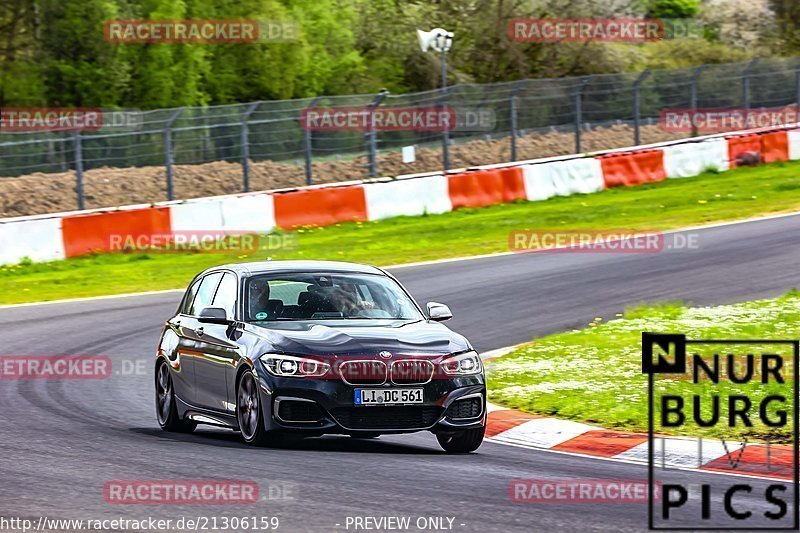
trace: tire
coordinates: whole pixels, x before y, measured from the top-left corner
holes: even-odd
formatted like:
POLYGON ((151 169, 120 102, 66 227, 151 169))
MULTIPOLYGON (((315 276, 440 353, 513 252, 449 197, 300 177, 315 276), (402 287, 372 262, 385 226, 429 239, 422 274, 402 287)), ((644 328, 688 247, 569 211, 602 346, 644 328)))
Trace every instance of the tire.
POLYGON ((237 419, 240 431, 244 440, 248 445, 261 446, 268 444, 268 433, 264 427, 263 410, 256 380, 252 371, 248 370, 241 374, 237 382, 236 393, 237 402, 236 407, 237 419))
POLYGON ((441 447, 448 453, 469 453, 475 451, 482 444, 485 432, 485 426, 480 428, 467 430, 451 434, 437 434, 437 439, 441 447))
POLYGON ((168 432, 189 433, 194 431, 197 425, 195 422, 181 419, 178 414, 173 385, 169 366, 166 361, 162 361, 157 368, 155 385, 156 391, 156 412, 158 421, 161 429, 168 432))

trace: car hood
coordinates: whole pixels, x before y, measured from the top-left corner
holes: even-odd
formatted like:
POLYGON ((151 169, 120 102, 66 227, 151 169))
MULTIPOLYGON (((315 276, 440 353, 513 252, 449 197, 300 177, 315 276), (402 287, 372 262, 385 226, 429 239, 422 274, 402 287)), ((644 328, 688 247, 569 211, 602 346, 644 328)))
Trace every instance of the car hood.
POLYGON ((465 338, 437 322, 427 321, 412 322, 381 320, 354 321, 299 322, 275 322, 266 327, 262 327, 250 324, 254 332, 265 341, 263 350, 302 355, 375 356, 382 351, 388 351, 395 355, 440 355, 470 350, 471 346, 465 338))

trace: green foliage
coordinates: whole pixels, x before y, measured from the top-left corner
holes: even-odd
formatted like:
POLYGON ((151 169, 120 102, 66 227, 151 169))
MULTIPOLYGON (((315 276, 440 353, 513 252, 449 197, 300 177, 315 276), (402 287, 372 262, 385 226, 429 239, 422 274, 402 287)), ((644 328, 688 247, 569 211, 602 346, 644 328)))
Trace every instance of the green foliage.
POLYGON ((731 63, 745 61, 751 57, 745 50, 731 48, 719 42, 711 42, 698 38, 688 38, 690 39, 667 40, 649 43, 643 48, 645 54, 643 68, 662 69, 683 68, 707 64, 714 64, 731 63))
POLYGON ((778 29, 777 42, 776 48, 787 53, 794 54, 800 52, 800 3, 795 0, 770 0, 770 6, 776 15, 778 29))
MULTIPOLYGON (((452 0, 445 2, 412 0, 2 0, 0 8, 0 105, 17 106, 39 105, 154 108, 223 104, 248 101, 376 92, 384 87, 393 93, 431 90, 441 85, 439 56, 419 50, 415 30, 443 27, 455 33, 455 43, 447 58, 449 83, 492 82, 541 77, 545 78, 684 66, 745 60, 757 53, 747 47, 736 50, 714 30, 705 35, 640 45, 617 43, 526 43, 513 41, 508 34, 509 20, 527 17, 555 17, 568 18, 646 16, 687 19, 698 13, 699 0, 632 0, 626 4, 596 0, 452 0), (102 25, 110 19, 245 19, 263 21, 293 21, 299 29, 296 41, 212 44, 192 43, 120 44, 105 41, 102 25)), ((774 34, 762 36, 776 51, 800 49, 800 9, 794 0, 770 0, 776 19, 774 34)), ((715 28, 740 25, 726 12, 715 19, 715 28)))
MULTIPOLYGON (((795 289, 782 297, 715 307, 692 308, 678 303, 670 303, 639 307, 608 322, 596 317, 585 329, 551 335, 519 348, 489 363, 487 369, 489 400, 518 409, 633 431, 646 431, 648 427, 648 381, 641 371, 641 331, 684 333, 689 338, 726 339, 791 339, 797 337, 800 299, 795 289)), ((797 375, 792 363, 791 349, 784 350, 774 344, 767 346, 754 343, 745 348, 752 354, 773 353, 784 358, 786 384, 762 383, 757 379, 745 384, 734 384, 727 377, 726 356, 720 357, 721 380, 715 385, 701 372, 696 375, 697 381, 664 375, 657 376, 653 386, 658 394, 676 394, 687 400, 696 395, 701 401, 703 417, 708 420, 710 398, 716 395, 745 394, 756 406, 770 394, 786 394, 797 375)), ((792 435, 784 428, 770 428, 755 416, 751 425, 701 427, 687 416, 687 423, 679 428, 663 427, 656 421, 655 432, 718 438, 738 437, 760 440, 770 437, 784 443, 792 435)), ((708 349, 697 345, 691 349, 709 363, 716 348, 708 349)), ((722 404, 721 415, 727 419, 727 408, 722 404)), ((761 360, 756 354, 755 367, 757 373, 761 360)))
POLYGON ((647 8, 647 16, 650 18, 664 18, 668 19, 677 18, 688 18, 697 15, 700 9, 700 0, 649 0, 647 8))

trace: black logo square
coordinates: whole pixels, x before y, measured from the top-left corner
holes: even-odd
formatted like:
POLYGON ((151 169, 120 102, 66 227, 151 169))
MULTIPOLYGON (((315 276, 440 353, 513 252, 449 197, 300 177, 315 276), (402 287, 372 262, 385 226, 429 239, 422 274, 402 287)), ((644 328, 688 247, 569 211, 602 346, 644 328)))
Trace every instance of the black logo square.
POLYGON ((663 334, 642 332, 642 372, 646 374, 660 373, 665 374, 682 374, 686 372, 686 337, 682 334, 663 334), (657 362, 653 357, 657 356, 657 362))

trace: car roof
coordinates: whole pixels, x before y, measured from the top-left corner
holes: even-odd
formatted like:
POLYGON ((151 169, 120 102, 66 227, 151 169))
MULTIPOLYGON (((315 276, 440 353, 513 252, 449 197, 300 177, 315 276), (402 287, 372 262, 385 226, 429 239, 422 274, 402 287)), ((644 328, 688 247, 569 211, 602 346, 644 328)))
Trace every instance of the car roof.
POLYGON ((278 272, 342 272, 376 274, 382 275, 386 274, 380 269, 373 266, 349 262, 302 260, 274 260, 254 262, 235 263, 217 266, 207 270, 202 274, 224 269, 233 271, 244 277, 259 274, 278 272))

